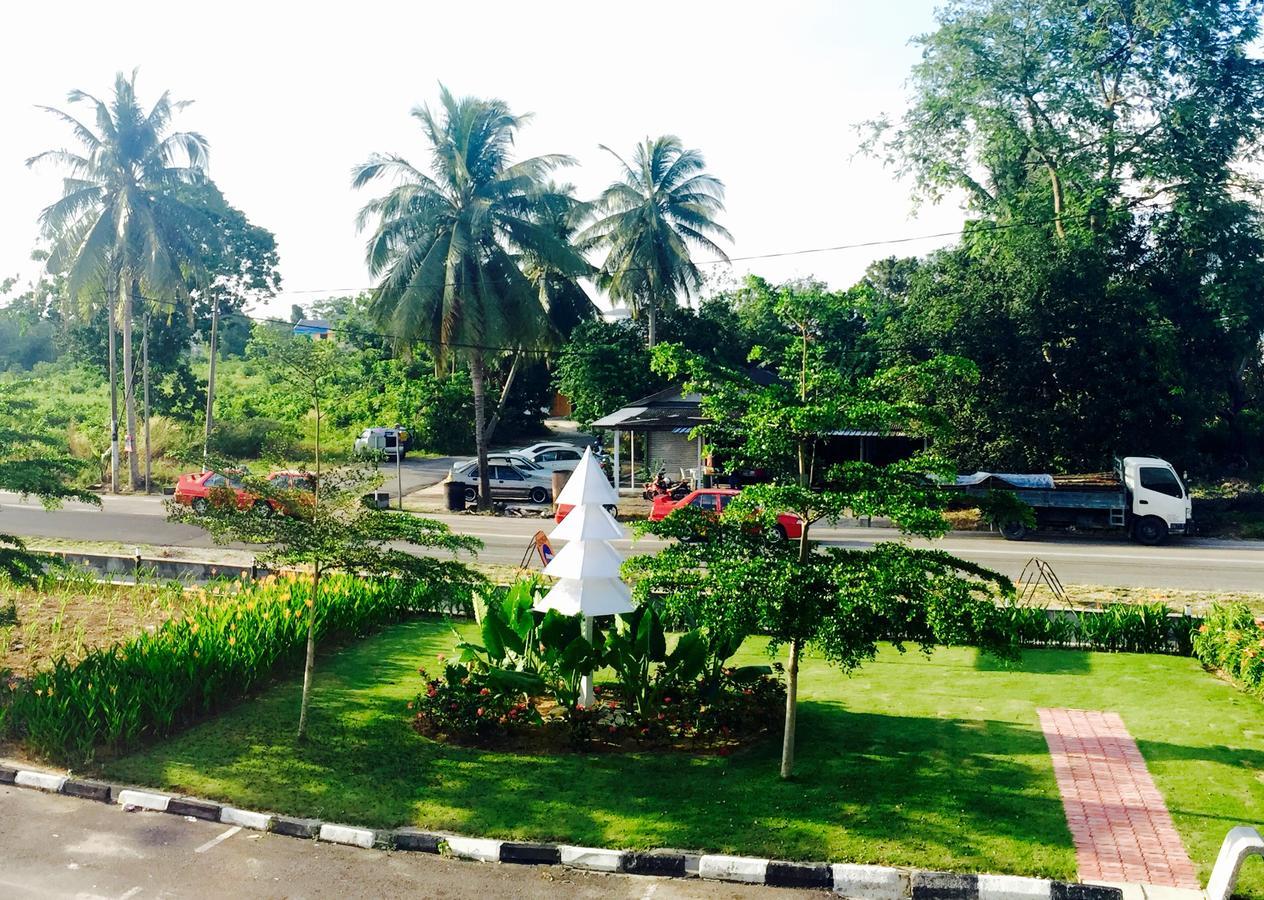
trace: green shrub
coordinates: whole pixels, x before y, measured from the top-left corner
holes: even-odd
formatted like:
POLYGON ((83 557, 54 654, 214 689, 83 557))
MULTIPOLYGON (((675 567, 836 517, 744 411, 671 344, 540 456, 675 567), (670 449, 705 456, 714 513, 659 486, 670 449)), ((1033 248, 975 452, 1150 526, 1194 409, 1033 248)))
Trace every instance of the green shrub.
POLYGON ((295 439, 295 427, 267 418, 255 418, 238 421, 217 421, 211 435, 210 450, 219 456, 231 459, 258 458, 267 452, 273 455, 286 456, 295 439))
POLYGON ((1204 665, 1223 672, 1247 692, 1264 698, 1264 619, 1257 618, 1245 604, 1216 604, 1211 609, 1193 637, 1193 653, 1204 665))
MULTIPOLYGON (((0 687, 9 694, 0 704, 10 708, 8 727, 35 752, 69 763, 90 760, 100 747, 116 752, 136 745, 139 741, 163 736, 241 699, 277 669, 300 663, 304 652, 308 617, 312 614, 310 578, 271 578, 257 585, 222 587, 209 592, 183 618, 169 620, 155 631, 107 648, 94 650, 76 664, 62 658, 24 682, 11 681, 0 687)), ((345 575, 323 577, 315 624, 319 639, 360 637, 381 626, 418 613, 469 610, 469 600, 462 587, 420 585, 397 579, 361 579, 345 575)))
POLYGON ((1188 656, 1191 652, 1191 636, 1195 619, 1189 616, 1173 616, 1165 604, 1132 604, 1116 603, 1099 610, 1053 610, 1030 606, 1014 606, 1006 608, 1008 623, 1020 645, 1030 647, 1078 648, 1106 652, 1168 653, 1188 656))

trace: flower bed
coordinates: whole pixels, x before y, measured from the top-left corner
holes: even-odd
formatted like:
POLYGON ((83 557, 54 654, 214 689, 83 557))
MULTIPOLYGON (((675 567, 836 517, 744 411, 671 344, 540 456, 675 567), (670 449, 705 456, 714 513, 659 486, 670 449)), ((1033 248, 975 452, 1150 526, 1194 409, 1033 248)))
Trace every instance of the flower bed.
POLYGON ((483 643, 462 640, 457 647, 459 658, 451 663, 441 656, 442 673, 434 677, 421 668, 424 688, 409 705, 415 729, 425 735, 462 744, 520 749, 634 750, 646 747, 723 753, 763 735, 778 724, 786 695, 780 666, 726 666, 744 639, 695 628, 680 635, 670 653, 663 621, 652 606, 609 619, 589 639, 582 634, 580 617, 534 611, 539 585, 530 577, 475 603, 483 643), (596 701, 585 705, 580 697, 583 677, 611 670, 616 678, 596 687, 596 701))
POLYGON ((786 695, 779 663, 765 672, 755 670, 763 667, 724 668, 715 682, 664 683, 649 714, 639 712, 619 684, 596 685, 597 700, 592 706, 563 705, 552 696, 510 692, 488 683, 487 675, 450 662, 438 678, 419 670, 426 688, 407 706, 413 714, 413 728, 425 736, 462 745, 526 752, 555 752, 561 750, 623 752, 652 749, 729 755, 734 749, 762 738, 778 726, 786 695))
POLYGON ((1245 604, 1214 605, 1198 629, 1193 641, 1194 653, 1204 665, 1224 673, 1246 691, 1260 697, 1264 697, 1264 618, 1256 617, 1245 604))

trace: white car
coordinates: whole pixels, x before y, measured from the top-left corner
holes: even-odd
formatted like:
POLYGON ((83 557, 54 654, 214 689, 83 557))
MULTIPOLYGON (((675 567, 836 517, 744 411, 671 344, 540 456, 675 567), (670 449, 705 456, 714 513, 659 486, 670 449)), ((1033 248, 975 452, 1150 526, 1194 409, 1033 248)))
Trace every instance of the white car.
POLYGON ((548 447, 532 453, 525 454, 533 463, 550 472, 570 472, 575 470, 583 456, 583 450, 572 445, 567 445, 563 447, 548 447))
MULTIPOLYGON (((550 502, 552 495, 552 477, 550 472, 523 469, 511 464, 506 458, 489 456, 488 469, 488 482, 491 499, 521 499, 540 504, 550 502)), ((450 479, 464 485, 464 499, 468 504, 477 501, 480 480, 477 460, 470 460, 453 466, 450 479)))
POLYGON ((517 450, 507 451, 512 454, 516 454, 532 458, 535 454, 545 450, 560 449, 574 449, 575 445, 573 444, 561 442, 550 442, 546 441, 537 443, 517 450))

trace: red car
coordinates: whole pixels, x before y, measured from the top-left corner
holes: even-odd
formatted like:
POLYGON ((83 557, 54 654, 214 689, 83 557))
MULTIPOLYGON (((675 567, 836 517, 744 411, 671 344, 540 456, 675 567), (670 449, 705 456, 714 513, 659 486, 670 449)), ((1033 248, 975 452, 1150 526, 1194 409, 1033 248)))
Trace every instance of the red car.
MULTIPOLYGON (((175 502, 190 506, 197 514, 203 514, 210 508, 212 493, 216 491, 233 490, 239 510, 252 509, 263 514, 269 514, 273 511, 286 511, 285 502, 279 498, 261 498, 249 492, 243 485, 247 472, 221 472, 205 471, 178 476, 174 494, 175 502)), ((313 490, 313 480, 311 474, 289 471, 271 473, 266 479, 277 492, 300 491, 299 501, 313 490)))
MULTIPOLYGON (((560 504, 555 511, 555 522, 560 524, 574 507, 570 504, 560 504)), ((613 505, 606 505, 605 508, 612 516, 617 518, 618 512, 617 506, 613 505)))
MULTIPOLYGON (((650 521, 660 521, 676 509, 687 506, 691 506, 719 515, 731 499, 739 495, 740 491, 732 489, 711 488, 694 490, 678 501, 673 501, 669 495, 661 495, 655 498, 649 518, 650 521)), ((770 538, 779 541, 789 539, 798 540, 802 534, 802 522, 797 516, 787 513, 780 513, 770 538)))

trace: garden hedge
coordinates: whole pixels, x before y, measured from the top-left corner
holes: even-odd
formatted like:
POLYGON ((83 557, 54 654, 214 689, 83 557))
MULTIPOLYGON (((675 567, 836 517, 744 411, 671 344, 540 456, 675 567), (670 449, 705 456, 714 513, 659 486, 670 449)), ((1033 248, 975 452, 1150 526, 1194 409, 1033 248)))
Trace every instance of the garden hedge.
POLYGON ((1245 604, 1214 605, 1194 635, 1193 644, 1194 655, 1206 666, 1224 673, 1245 691, 1258 697, 1264 697, 1264 618, 1257 618, 1245 604))

